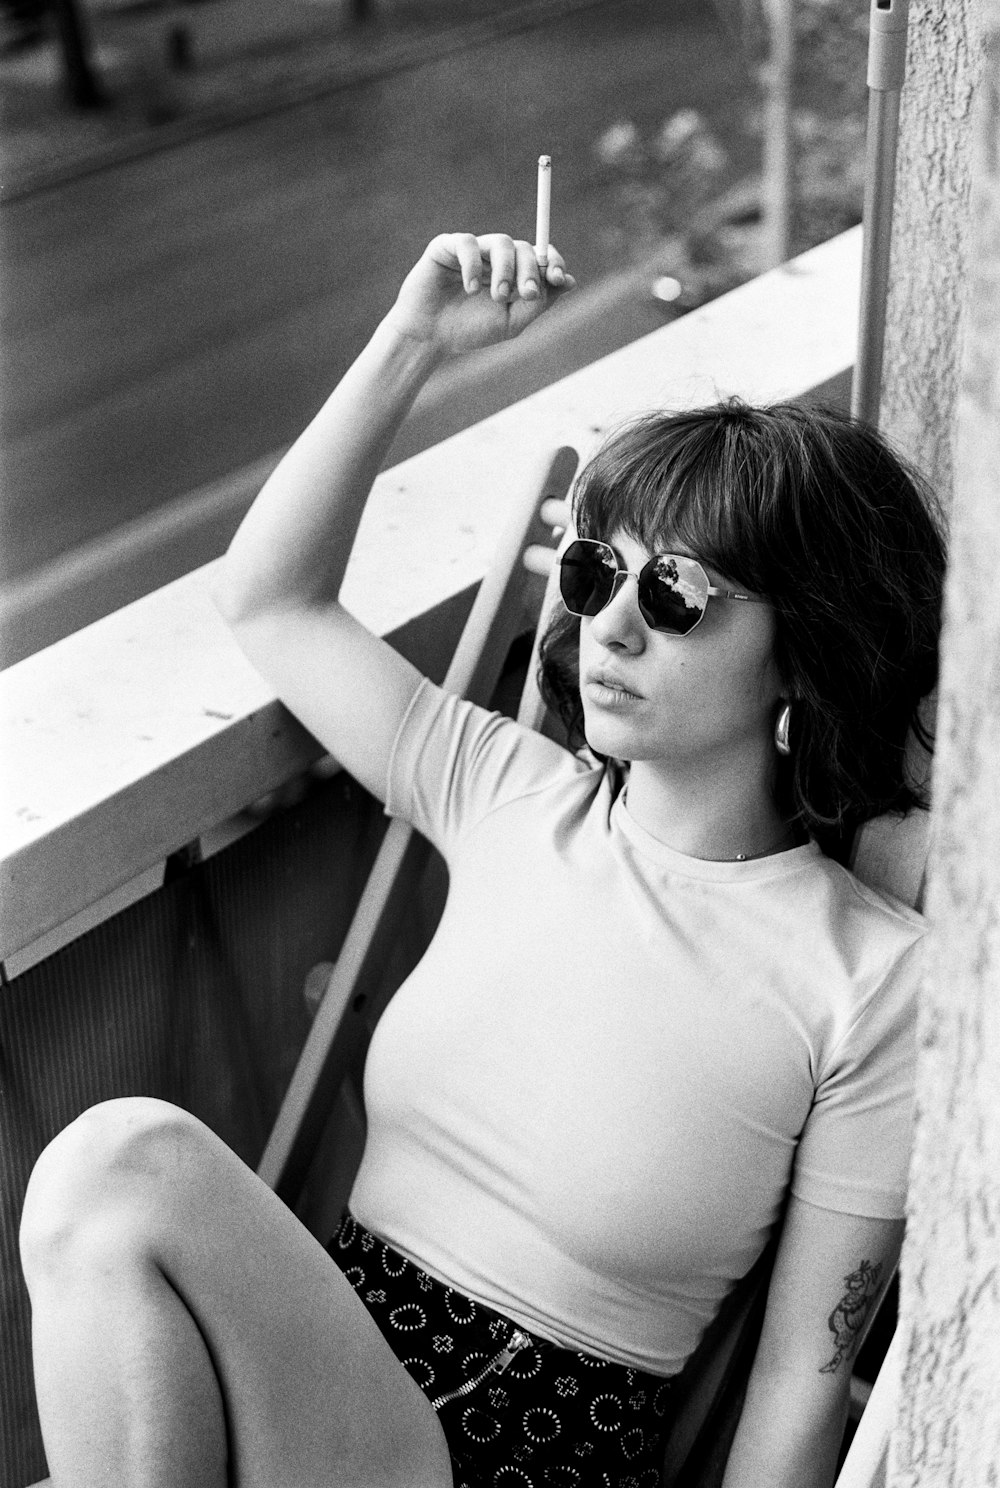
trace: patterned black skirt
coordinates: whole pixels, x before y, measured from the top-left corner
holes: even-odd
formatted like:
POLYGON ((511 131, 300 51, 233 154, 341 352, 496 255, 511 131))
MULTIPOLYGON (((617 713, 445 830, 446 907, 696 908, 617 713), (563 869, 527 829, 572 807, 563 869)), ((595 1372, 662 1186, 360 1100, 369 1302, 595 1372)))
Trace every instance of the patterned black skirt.
POLYGON ((553 1344, 532 1335, 507 1318, 434 1279, 346 1214, 328 1248, 397 1356, 437 1410, 451 1454, 455 1488, 658 1488, 661 1478, 670 1389, 670 1380, 553 1344))

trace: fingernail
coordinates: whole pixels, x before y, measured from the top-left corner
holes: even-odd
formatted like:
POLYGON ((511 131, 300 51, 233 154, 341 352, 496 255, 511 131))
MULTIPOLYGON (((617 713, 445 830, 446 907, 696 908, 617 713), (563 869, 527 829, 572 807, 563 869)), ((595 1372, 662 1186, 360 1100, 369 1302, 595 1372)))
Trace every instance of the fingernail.
POLYGON ((563 270, 557 266, 553 266, 549 271, 548 276, 549 280, 554 284, 562 284, 565 278, 563 270))
POLYGON ((540 293, 540 286, 534 281, 528 281, 524 287, 522 294, 524 299, 534 299, 539 297, 540 293))
POLYGON ((480 281, 478 278, 474 278, 469 281, 466 292, 470 294, 478 292, 480 288, 480 281))
POLYGON ((499 299, 505 299, 509 297, 511 290, 510 282, 503 280, 498 283, 496 292, 499 299))

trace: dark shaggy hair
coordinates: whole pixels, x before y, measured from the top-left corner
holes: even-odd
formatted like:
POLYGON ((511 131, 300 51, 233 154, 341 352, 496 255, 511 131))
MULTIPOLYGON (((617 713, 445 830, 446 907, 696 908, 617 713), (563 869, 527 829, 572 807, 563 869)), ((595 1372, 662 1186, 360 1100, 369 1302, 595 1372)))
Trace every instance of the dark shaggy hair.
MULTIPOLYGON (((838 857, 857 825, 874 816, 926 804, 922 788, 907 777, 904 756, 911 727, 926 749, 931 745, 918 714, 918 703, 935 687, 945 558, 941 512, 924 484, 871 428, 835 410, 789 403, 757 408, 736 400, 688 413, 647 415, 614 434, 580 475, 572 503, 578 535, 608 540, 618 529, 653 551, 677 541, 736 584, 767 596, 776 614, 775 659, 791 704, 791 755, 777 758, 776 795, 782 811, 838 857)), ((541 692, 566 727, 572 747, 583 742, 583 712, 578 687, 579 620, 559 610, 542 643, 540 667, 541 692)))

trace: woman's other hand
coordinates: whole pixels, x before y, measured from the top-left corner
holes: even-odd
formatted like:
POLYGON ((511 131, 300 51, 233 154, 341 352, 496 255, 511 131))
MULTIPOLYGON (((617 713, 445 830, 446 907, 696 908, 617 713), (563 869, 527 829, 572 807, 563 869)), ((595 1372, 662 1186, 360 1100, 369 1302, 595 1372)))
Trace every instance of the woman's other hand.
POLYGON ((395 304, 386 319, 400 334, 432 346, 441 355, 455 355, 515 338, 576 284, 558 251, 550 246, 546 269, 540 270, 532 244, 501 234, 476 235, 459 233, 436 236, 404 281, 395 304))

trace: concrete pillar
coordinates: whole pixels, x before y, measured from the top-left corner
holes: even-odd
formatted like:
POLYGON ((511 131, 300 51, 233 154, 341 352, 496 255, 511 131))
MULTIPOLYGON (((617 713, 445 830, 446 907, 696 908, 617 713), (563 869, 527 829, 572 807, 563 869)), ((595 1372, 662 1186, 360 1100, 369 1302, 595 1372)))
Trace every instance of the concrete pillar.
POLYGON ((954 451, 954 411, 958 380, 959 338, 964 293, 971 175, 971 111, 979 54, 971 29, 980 0, 911 0, 906 82, 902 94, 880 425, 926 474, 947 504, 951 493, 954 451))
MULTIPOLYGON (((947 378, 958 368, 951 551, 934 778, 933 842, 927 908, 932 923, 929 970, 921 1015, 917 1131, 911 1178, 910 1216, 902 1266, 901 1329, 903 1376, 899 1416, 890 1447, 889 1488, 983 1488, 1000 1483, 1000 580, 1000 143, 1000 0, 977 0, 977 25, 984 31, 986 67, 976 93, 969 157, 974 185, 962 284, 943 287, 948 300, 967 288, 963 356, 955 357, 955 327, 946 330, 947 378)), ((927 359, 938 356, 939 308, 919 312, 927 359)), ((954 251, 963 234, 957 223, 946 231, 954 251)), ((956 59, 945 49, 940 66, 954 69, 956 59)), ((953 116, 934 128, 954 128, 962 122, 953 116)), ((940 31, 952 25, 940 7, 940 31)))

